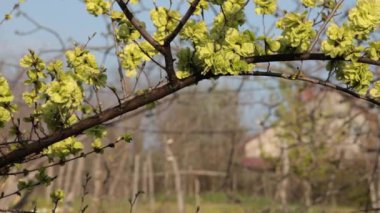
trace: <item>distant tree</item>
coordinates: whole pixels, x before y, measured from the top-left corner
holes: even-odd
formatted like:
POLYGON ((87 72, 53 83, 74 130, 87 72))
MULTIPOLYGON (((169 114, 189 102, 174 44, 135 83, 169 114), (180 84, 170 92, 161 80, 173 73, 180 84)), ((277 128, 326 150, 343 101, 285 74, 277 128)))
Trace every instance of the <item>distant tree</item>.
MULTIPOLYGON (((289 178, 298 179, 301 183, 303 190, 303 195, 305 206, 310 207, 311 205, 329 201, 336 204, 338 196, 341 201, 346 201, 350 199, 348 195, 356 194, 363 197, 359 202, 369 198, 366 189, 367 183, 360 179, 363 174, 367 174, 365 163, 366 153, 360 147, 368 145, 366 134, 367 123, 363 122, 364 116, 363 112, 353 102, 347 101, 347 97, 341 95, 330 90, 324 90, 311 86, 299 86, 285 87, 282 82, 282 93, 283 100, 277 112, 278 120, 274 123, 273 127, 279 140, 285 143, 281 143, 282 154, 286 153, 288 160, 288 169, 287 174, 281 174, 281 177, 285 175, 289 178), (352 177, 348 180, 340 179, 345 175, 352 177), (330 106, 335 103, 335 108, 330 106)), ((284 161, 280 159, 277 166, 281 168, 284 167, 284 161)))

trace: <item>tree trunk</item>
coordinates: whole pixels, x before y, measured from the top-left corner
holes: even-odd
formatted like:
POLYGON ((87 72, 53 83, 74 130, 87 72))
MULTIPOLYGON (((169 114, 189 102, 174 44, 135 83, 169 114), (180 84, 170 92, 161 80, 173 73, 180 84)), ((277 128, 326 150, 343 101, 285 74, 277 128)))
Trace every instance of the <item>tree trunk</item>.
MULTIPOLYGON (((118 189, 119 183, 121 178, 125 172, 125 167, 126 163, 128 160, 128 154, 127 154, 123 153, 121 157, 116 170, 114 173, 114 179, 115 180, 111 181, 110 186, 108 193, 108 195, 114 198, 116 198, 116 190, 118 189)), ((128 187, 128 183, 124 184, 128 187)), ((125 148, 126 150, 125 152, 127 153, 127 148, 125 148)), ((128 189, 127 191, 129 191, 128 189)))
MULTIPOLYGON (((133 185, 133 195, 131 197, 133 200, 137 194, 139 190, 139 176, 140 158, 140 154, 136 154, 135 156, 134 163, 134 168, 133 185)), ((137 199, 133 206, 132 212, 134 212, 136 211, 137 199)))
POLYGON ((200 183, 198 178, 197 176, 194 180, 194 189, 195 203, 196 207, 200 207, 200 183))
POLYGON ((232 192, 235 192, 233 193, 237 192, 238 177, 234 172, 232 175, 232 192))
POLYGON ((259 175, 259 177, 261 180, 262 185, 263 193, 266 198, 270 198, 271 196, 271 188, 268 187, 270 187, 269 180, 268 182, 269 175, 267 171, 263 171, 262 175, 259 175))
POLYGON ((380 208, 380 167, 379 169, 380 163, 380 154, 377 154, 377 166, 376 171, 375 180, 373 181, 376 186, 377 186, 376 195, 377 200, 376 201, 376 207, 377 209, 380 208))
POLYGON ((100 212, 101 201, 102 183, 102 167, 101 169, 102 161, 102 156, 100 155, 96 155, 94 161, 93 171, 94 181, 94 187, 93 202, 93 206, 92 204, 93 210, 90 212, 100 212))
POLYGON ((67 170, 65 173, 64 186, 63 191, 64 191, 66 195, 63 203, 63 212, 66 213, 70 211, 70 207, 71 197, 67 196, 71 193, 71 187, 70 187, 73 183, 72 179, 74 175, 73 172, 74 163, 73 162, 69 162, 67 165, 67 170))
POLYGON ((373 151, 368 153, 367 154, 370 163, 369 180, 369 184, 371 204, 372 208, 376 209, 380 208, 380 168, 379 170, 380 162, 380 155, 378 150, 380 149, 379 138, 378 134, 379 126, 378 116, 376 112, 368 110, 364 113, 366 113, 366 118, 369 124, 370 132, 368 136, 366 147, 367 149, 373 151))
POLYGON ((302 180, 302 184, 304 189, 304 198, 305 206, 308 208, 310 208, 312 204, 312 188, 310 182, 307 180, 302 180))
POLYGON ((147 160, 148 162, 148 185, 148 191, 149 201, 150 211, 153 212, 154 212, 155 206, 154 188, 154 173, 152 160, 151 153, 150 151, 148 154, 147 160))
POLYGON ((336 202, 334 190, 334 185, 336 177, 336 174, 334 173, 330 175, 330 180, 328 184, 326 196, 326 199, 327 197, 326 201, 330 201, 332 205, 336 205, 336 202))
POLYGON ((70 208, 73 204, 75 197, 81 193, 81 187, 83 170, 85 162, 85 159, 81 158, 77 161, 76 167, 72 176, 73 176, 69 183, 68 182, 69 186, 65 189, 66 196, 64 209, 65 213, 67 209, 71 209, 70 208))
POLYGON ((378 203, 377 191, 376 188, 375 184, 373 180, 369 180, 370 197, 371 201, 371 206, 373 209, 377 209, 378 207, 377 203, 378 203))
POLYGON ((197 177, 196 175, 192 175, 192 173, 193 169, 191 165, 188 168, 188 172, 189 174, 187 179, 188 183, 186 183, 187 188, 188 186, 187 193, 189 195, 195 195, 195 187, 194 189, 195 180, 197 177))
POLYGON ((142 196, 143 200, 145 201, 147 200, 148 184, 148 175, 147 177, 148 169, 148 164, 146 159, 143 163, 142 170, 142 190, 144 193, 142 196))
POLYGON ((170 177, 170 173, 169 169, 170 169, 168 164, 170 164, 166 161, 165 160, 164 171, 165 169, 164 174, 164 184, 165 196, 171 195, 170 194, 170 188, 169 183, 170 177))
POLYGON ((290 165, 289 159, 288 152, 287 148, 285 144, 283 144, 282 153, 282 157, 281 155, 282 160, 281 171, 281 179, 282 179, 279 185, 278 191, 279 199, 280 197, 280 202, 282 206, 282 211, 284 212, 288 212, 287 192, 288 188, 289 181, 288 178, 290 167, 289 163, 290 165))
POLYGON ((183 194, 182 188, 181 185, 181 177, 180 172, 178 167, 178 163, 170 147, 170 145, 172 142, 172 140, 170 138, 166 143, 166 154, 168 161, 170 161, 172 165, 173 173, 174 173, 175 185, 177 200, 178 213, 184 213, 185 209, 183 194))
POLYGON ((80 159, 79 159, 77 163, 78 163, 75 173, 75 175, 72 186, 72 190, 73 198, 74 198, 82 192, 82 177, 85 166, 85 160, 86 159, 82 158, 80 159))
MULTIPOLYGON (((45 193, 45 197, 46 201, 49 201, 50 199, 50 195, 52 192, 53 187, 54 183, 54 182, 55 181, 51 182, 49 186, 47 186, 45 193)), ((54 175, 54 167, 50 167, 46 169, 48 170, 46 171, 48 176, 51 177, 55 176, 54 175)))
POLYGON ((66 167, 67 166, 63 165, 59 167, 58 175, 57 180, 58 178, 57 183, 57 184, 55 188, 58 189, 63 189, 63 185, 64 177, 63 178, 66 168, 66 167))

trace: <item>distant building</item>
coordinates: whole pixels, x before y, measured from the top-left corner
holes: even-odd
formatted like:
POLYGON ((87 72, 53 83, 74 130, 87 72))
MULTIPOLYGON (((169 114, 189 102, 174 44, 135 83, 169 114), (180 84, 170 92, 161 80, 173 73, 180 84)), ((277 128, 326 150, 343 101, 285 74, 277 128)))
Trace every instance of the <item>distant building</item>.
MULTIPOLYGON (((304 103, 306 113, 310 116, 314 116, 315 122, 315 132, 321 136, 310 140, 314 143, 323 143, 328 149, 332 161, 338 159, 353 160, 359 158, 367 158, 371 163, 375 162, 374 154, 377 149, 378 145, 377 135, 378 127, 376 115, 372 115, 365 103, 356 100, 351 97, 347 97, 337 92, 328 90, 313 86, 305 89, 301 91, 298 98, 301 104, 304 103)), ((288 147, 297 146, 297 144, 287 142, 283 139, 286 129, 281 124, 267 129, 245 141, 243 147, 244 156, 241 160, 244 167, 253 170, 275 170, 274 160, 280 159, 283 148, 288 147)))

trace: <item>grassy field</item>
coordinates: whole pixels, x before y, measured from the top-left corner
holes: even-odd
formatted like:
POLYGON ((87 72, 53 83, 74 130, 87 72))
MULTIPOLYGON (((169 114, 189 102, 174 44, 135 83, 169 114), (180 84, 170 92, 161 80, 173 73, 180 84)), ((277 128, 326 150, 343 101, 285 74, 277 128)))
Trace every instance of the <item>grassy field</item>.
MULTIPOLYGON (((283 211, 280 205, 272 200, 261 197, 255 198, 253 197, 235 196, 239 202, 232 202, 225 194, 219 193, 209 193, 201 196, 200 210, 199 213, 256 213, 283 212, 283 211)), ((130 208, 129 202, 127 198, 123 199, 113 199, 111 200, 103 199, 97 204, 90 201, 92 200, 88 197, 85 203, 90 205, 86 212, 93 212, 95 208, 98 212, 111 213, 128 213, 130 208)), ((307 212, 308 213, 347 213, 354 212, 355 208, 343 207, 321 206, 313 206, 312 208, 308 209, 300 205, 292 204, 290 207, 290 212, 299 213, 307 212)), ((177 205, 174 197, 170 197, 161 195, 156 198, 156 202, 154 208, 154 213, 177 213, 177 205)), ((140 197, 135 206, 133 213, 152 213, 149 204, 140 197)), ((194 199, 188 198, 186 201, 186 213, 196 213, 196 207, 194 199)), ((77 199, 70 212, 80 212, 80 199, 77 199)), ((43 206, 48 209, 53 207, 45 201, 39 199, 38 204, 38 208, 43 206)))

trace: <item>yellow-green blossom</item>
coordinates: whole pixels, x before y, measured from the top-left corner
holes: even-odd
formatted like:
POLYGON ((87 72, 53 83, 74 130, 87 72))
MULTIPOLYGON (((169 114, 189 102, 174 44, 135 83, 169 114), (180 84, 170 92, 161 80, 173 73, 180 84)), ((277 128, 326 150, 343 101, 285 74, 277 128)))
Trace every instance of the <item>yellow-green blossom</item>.
POLYGON ((208 38, 207 29, 207 27, 204 21, 201 21, 197 22, 193 20, 189 20, 184 27, 180 34, 180 38, 183 39, 191 40, 194 44, 199 44, 203 42, 206 42, 208 38))
POLYGON ((328 39, 322 42, 322 51, 328 55, 333 58, 340 56, 345 56, 349 54, 354 47, 354 35, 352 31, 345 25, 343 27, 339 27, 339 26, 333 23, 328 27, 327 31, 327 35, 328 39))
POLYGON ((9 102, 13 101, 14 98, 12 94, 11 93, 9 85, 6 79, 1 75, 0 76, 0 104, 9 102))
POLYGON ((223 11, 219 13, 215 17, 213 21, 213 27, 211 31, 212 36, 213 40, 224 40, 224 35, 227 29, 230 28, 236 28, 241 25, 244 24, 245 20, 244 8, 246 1, 244 0, 227 0, 223 2, 222 7, 223 11))
POLYGON ((258 14, 272 14, 276 12, 277 6, 277 0, 254 0, 255 6, 255 12, 258 14))
POLYGON ((65 53, 68 65, 68 66, 72 68, 76 76, 79 80, 91 85, 98 87, 103 87, 106 83, 107 77, 105 74, 105 69, 98 67, 95 56, 88 51, 76 46, 74 50, 70 50, 65 53))
POLYGON ((0 127, 3 127, 5 124, 6 123, 11 119, 11 115, 10 111, 5 108, 1 106, 0 107, 0 127))
POLYGON ((122 62, 122 66, 126 71, 126 76, 128 77, 132 77, 136 76, 138 66, 142 64, 145 61, 149 61, 151 57, 152 57, 157 53, 155 49, 149 43, 145 41, 138 44, 134 43, 129 44, 124 47, 123 51, 119 53, 119 57, 120 57, 122 62))
POLYGON ((50 196, 53 202, 53 203, 57 203, 58 202, 64 198, 64 191, 60 189, 57 189, 57 190, 51 193, 50 196))
POLYGON ((43 150, 43 154, 46 154, 49 158, 50 159, 58 158, 63 159, 68 156, 70 155, 74 155, 78 153, 83 150, 83 144, 74 137, 70 137, 54 144, 43 150))
POLYGON ((355 33, 356 37, 359 39, 367 39, 370 33, 374 31, 374 30, 380 23, 380 0, 358 0, 356 6, 350 10, 348 15, 349 21, 349 25, 355 33))
POLYGON ((254 34, 250 31, 247 30, 242 33, 238 33, 240 32, 236 29, 234 28, 229 28, 226 33, 226 37, 225 38, 226 42, 233 51, 239 55, 244 57, 253 56, 255 50, 255 46, 254 44, 255 38, 254 34))
POLYGON ((307 7, 312 7, 310 8, 315 7, 318 5, 319 5, 323 3, 323 0, 301 0, 302 4, 307 7))
POLYGON ((374 98, 380 98, 380 81, 376 81, 373 85, 374 85, 372 89, 370 89, 369 94, 374 98))
MULTIPOLYGON (((207 10, 209 7, 208 0, 200 0, 200 1, 197 6, 196 10, 194 12, 195 15, 200 15, 202 10, 207 10)), ((189 3, 191 3, 190 1, 189 3)))
POLYGON ((9 102, 12 102, 14 98, 12 94, 8 83, 6 79, 1 75, 0 76, 0 128, 4 126, 11 118, 11 114, 15 109, 17 107, 9 102))
POLYGON ((366 54, 370 59, 378 61, 380 58, 380 41, 375 41, 377 42, 371 42, 370 41, 369 46, 370 47, 366 48, 366 54))
POLYGON ((151 9, 150 15, 153 23, 157 30, 154 35, 154 38, 159 41, 162 42, 164 38, 172 32, 175 28, 181 17, 181 15, 178 11, 174 10, 170 10, 164 7, 159 7, 152 10, 151 9))
POLYGON ((295 50, 297 52, 303 52, 307 50, 310 46, 311 40, 316 36, 316 32, 313 28, 313 22, 306 19, 307 12, 303 13, 290 13, 286 14, 283 18, 279 20, 276 24, 277 27, 283 30, 282 35, 280 38, 281 45, 284 51, 289 51, 289 46, 291 51, 295 50))
POLYGON ((365 94, 367 91, 371 82, 373 79, 373 74, 370 70, 368 64, 366 64, 355 62, 350 62, 346 63, 337 69, 336 74, 337 79, 342 81, 346 84, 354 89, 360 94, 365 94))
POLYGON ((102 15, 100 14, 105 14, 109 11, 111 4, 109 1, 99 0, 85 0, 86 8, 89 13, 95 16, 102 15))

